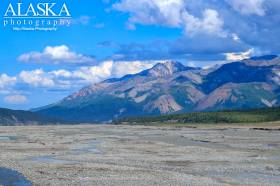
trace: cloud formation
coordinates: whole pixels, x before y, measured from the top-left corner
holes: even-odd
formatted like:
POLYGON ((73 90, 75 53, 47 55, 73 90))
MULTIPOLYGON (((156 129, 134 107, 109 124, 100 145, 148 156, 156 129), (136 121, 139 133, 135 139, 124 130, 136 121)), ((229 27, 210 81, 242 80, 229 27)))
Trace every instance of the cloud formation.
POLYGON ((254 53, 254 49, 249 49, 248 51, 236 53, 225 53, 226 59, 229 61, 239 61, 244 59, 248 59, 248 58, 252 57, 253 53, 254 53))
POLYGON ((28 63, 43 64, 62 65, 60 64, 73 65, 87 65, 96 63, 96 61, 94 57, 88 56, 71 51, 68 46, 64 45, 60 45, 62 46, 47 46, 42 52, 38 52, 36 51, 23 54, 18 57, 18 61, 28 63))
POLYGON ((212 35, 226 36, 226 32, 223 29, 223 25, 224 23, 219 14, 216 10, 210 9, 205 9, 202 14, 202 18, 198 18, 192 15, 187 12, 184 12, 183 17, 183 18, 185 21, 185 32, 188 34, 193 35, 201 33, 206 33, 212 35))
POLYGON ((114 4, 113 7, 116 10, 124 12, 128 12, 130 14, 129 23, 133 24, 137 23, 147 25, 157 24, 166 26, 175 27, 179 27, 182 22, 181 15, 181 13, 184 9, 184 4, 183 0, 136 0, 138 1, 132 0, 123 0, 119 2, 114 4))
POLYGON ((225 60, 225 56, 224 53, 236 53, 243 52, 248 50, 252 47, 242 42, 237 36, 223 37, 214 37, 207 35, 200 34, 195 37, 189 37, 185 36, 175 40, 171 41, 159 40, 149 43, 143 44, 137 43, 133 43, 118 45, 116 53, 110 57, 116 60, 155 60, 166 60, 170 59, 181 60, 199 60, 203 61, 207 60, 211 61, 220 60, 225 60))
MULTIPOLYGON (((184 56, 190 56, 199 57, 198 53, 204 53, 201 58, 211 55, 219 59, 225 53, 240 53, 248 50, 252 48, 256 51, 262 51, 267 54, 280 54, 280 40, 279 36, 280 28, 280 11, 279 13, 280 4, 280 0, 185 0, 139 0, 136 2, 133 0, 120 0, 112 4, 112 9, 125 13, 128 17, 127 24, 130 28, 137 29, 137 25, 151 25, 172 28, 181 29, 183 33, 177 40, 165 42, 172 45, 163 48, 161 45, 153 45, 152 42, 146 44, 147 47, 142 47, 140 51, 136 49, 134 57, 131 49, 125 49, 123 46, 112 56, 121 59, 130 59, 137 60, 137 56, 150 56, 154 56, 155 59, 164 59, 168 56, 174 59, 184 56)), ((136 45, 138 43, 128 43, 127 46, 136 45)))
POLYGON ((121 61, 116 62, 114 61, 104 61, 98 65, 92 66, 85 66, 72 70, 61 69, 50 71, 45 71, 42 69, 37 69, 29 71, 21 71, 18 75, 14 76, 9 76, 5 74, 0 74, 0 93, 10 94, 15 92, 24 90, 28 92, 29 91, 33 91, 36 89, 41 89, 46 91, 50 91, 54 90, 59 91, 71 90, 74 88, 81 88, 84 86, 94 83, 96 83, 109 78, 116 78, 121 77, 127 74, 134 74, 146 69, 150 68, 159 61, 131 61, 133 62, 121 61))
POLYGON ((16 83, 16 79, 15 77, 11 77, 6 74, 1 74, 0 77, 0 89, 7 86, 10 86, 16 83))
POLYGON ((11 92, 12 91, 12 87, 16 84, 17 80, 17 79, 18 78, 9 76, 6 74, 0 74, 0 94, 7 94, 11 92))
POLYGON ((198 33, 203 33, 217 35, 224 35, 223 26, 223 21, 219 15, 217 11, 209 8, 202 11, 201 13, 201 17, 197 17, 189 12, 186 8, 187 4, 187 1, 181 0, 125 0, 121 0, 120 2, 113 4, 113 9, 124 12, 128 12, 130 16, 128 22, 128 28, 135 28, 135 24, 152 25, 158 25, 172 27, 184 28, 186 34, 194 35, 198 33))
POLYGON ((242 14, 248 15, 251 14, 255 14, 260 16, 264 16, 265 14, 265 12, 264 5, 263 5, 265 0, 226 0, 227 3, 231 5, 233 9, 241 13, 242 14))
POLYGON ((42 69, 36 69, 38 70, 27 71, 23 71, 19 74, 17 79, 23 83, 27 84, 34 87, 50 87, 54 86, 54 81, 49 77, 48 77, 42 69))
POLYGON ((28 101, 27 97, 23 95, 11 95, 4 97, 4 102, 8 104, 18 105, 22 104, 26 104, 28 101))

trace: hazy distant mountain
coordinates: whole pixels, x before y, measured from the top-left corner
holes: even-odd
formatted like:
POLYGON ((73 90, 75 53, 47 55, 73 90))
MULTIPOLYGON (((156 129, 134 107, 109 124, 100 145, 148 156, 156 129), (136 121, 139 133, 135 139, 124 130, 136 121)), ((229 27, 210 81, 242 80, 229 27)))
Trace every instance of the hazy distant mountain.
POLYGON ((7 126, 8 125, 12 126, 23 125, 39 125, 52 123, 53 124, 57 122, 57 120, 49 118, 50 117, 43 116, 39 114, 26 111, 18 110, 13 110, 0 108, 0 126, 3 125, 7 126))
POLYGON ((121 78, 117 78, 111 79, 86 87, 55 104, 36 109, 37 113, 63 118, 69 121, 84 122, 94 122, 107 121, 118 118, 123 117, 177 113, 181 113, 197 111, 221 110, 226 109, 245 109, 254 108, 271 107, 280 105, 279 87, 280 83, 280 58, 276 56, 263 56, 244 60, 239 62, 229 63, 209 69, 203 69, 183 66, 181 63, 170 61, 157 64, 152 68, 133 75, 128 75, 121 78))

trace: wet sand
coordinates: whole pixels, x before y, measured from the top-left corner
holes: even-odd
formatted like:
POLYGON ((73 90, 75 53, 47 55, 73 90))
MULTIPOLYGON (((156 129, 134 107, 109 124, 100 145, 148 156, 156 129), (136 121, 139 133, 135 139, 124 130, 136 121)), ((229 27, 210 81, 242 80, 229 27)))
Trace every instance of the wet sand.
POLYGON ((248 127, 232 126, 189 128, 185 127, 147 126, 118 126, 102 125, 52 126, 0 127, 0 167, 14 170, 19 172, 35 185, 162 185, 272 185, 280 185, 280 124, 269 128, 252 126, 248 127))

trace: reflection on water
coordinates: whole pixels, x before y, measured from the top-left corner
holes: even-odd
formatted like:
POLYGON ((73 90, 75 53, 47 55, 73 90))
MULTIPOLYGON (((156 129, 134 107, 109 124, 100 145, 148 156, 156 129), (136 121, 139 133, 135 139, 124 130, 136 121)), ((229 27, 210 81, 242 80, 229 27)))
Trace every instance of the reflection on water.
MULTIPOLYGON (((88 143, 86 147, 74 149, 70 151, 69 150, 69 155, 81 155, 90 153, 91 154, 102 154, 102 151, 98 149, 98 145, 99 145, 103 142, 95 139, 93 140, 88 141, 88 143)), ((45 156, 33 157, 28 160, 44 163, 48 163, 63 164, 75 164, 80 162, 73 160, 68 160, 58 159, 60 158, 55 156, 49 155, 45 156)))
POLYGON ((30 181, 29 181, 20 173, 16 171, 9 169, 0 167, 0 185, 7 186, 30 186, 32 185, 30 181))

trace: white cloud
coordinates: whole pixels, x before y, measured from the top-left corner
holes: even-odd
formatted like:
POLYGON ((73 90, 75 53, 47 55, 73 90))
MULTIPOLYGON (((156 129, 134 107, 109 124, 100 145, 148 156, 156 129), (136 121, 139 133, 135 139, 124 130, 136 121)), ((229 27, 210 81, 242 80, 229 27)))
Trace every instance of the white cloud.
POLYGON ((138 1, 132 0, 122 0, 122 1, 113 5, 113 8, 119 11, 128 12, 132 15, 131 16, 129 20, 131 23, 150 24, 156 24, 165 25, 173 27, 178 27, 181 23, 181 12, 183 11, 184 7, 184 1, 182 0, 136 0, 138 1))
POLYGON ((28 71, 23 71, 19 74, 18 79, 24 83, 25 83, 32 86, 37 87, 53 87, 55 84, 53 80, 45 74, 45 72, 41 69, 36 69, 38 70, 28 71))
POLYGON ((61 77, 70 78, 72 74, 70 74, 72 73, 68 71, 63 69, 59 69, 61 70, 52 71, 49 73, 55 75, 53 76, 61 77))
POLYGON ((28 102, 28 98, 27 100, 26 96, 22 95, 11 95, 4 97, 4 102, 8 104, 24 104, 28 102))
POLYGON ((227 3, 231 5, 233 9, 241 13, 246 15, 255 14, 260 16, 264 16, 265 14, 265 10, 263 6, 263 3, 266 1, 264 0, 226 0, 227 3))
POLYGON ((62 46, 57 46, 51 47, 53 46, 48 46, 42 51, 44 52, 32 52, 23 54, 18 57, 18 60, 22 62, 30 63, 47 64, 53 64, 57 65, 61 64, 74 65, 82 65, 95 63, 95 59, 92 57, 76 53, 70 50, 68 46, 64 45, 60 45, 62 46))
POLYGON ((15 84, 17 80, 16 77, 11 77, 6 74, 1 74, 0 77, 0 89, 2 89, 8 86, 11 86, 15 84))
POLYGON ((104 62, 97 66, 86 67, 82 67, 79 69, 72 72, 72 76, 75 78, 79 78, 89 83, 94 83, 100 81, 109 77, 112 75, 112 71, 113 63, 112 61, 106 61, 108 62, 104 62))
POLYGON ((224 22, 223 21, 219 16, 218 12, 215 10, 209 9, 205 9, 207 10, 204 10, 202 18, 198 18, 191 15, 187 12, 184 13, 185 25, 185 30, 187 34, 194 35, 198 33, 205 33, 223 36, 226 36, 226 34, 223 30, 223 26, 224 22))
POLYGON ((13 93, 14 95, 18 88, 21 90, 24 88, 26 90, 34 90, 34 88, 45 90, 69 90, 73 88, 80 88, 84 86, 99 82, 111 78, 116 78, 121 77, 127 74, 134 74, 146 69, 150 68, 156 63, 161 61, 131 61, 133 62, 121 61, 116 62, 114 61, 104 61, 98 65, 92 66, 83 67, 79 67, 72 71, 61 69, 50 71, 45 71, 42 69, 37 69, 29 71, 21 71, 17 76, 11 77, 5 74, 0 75, 0 93, 10 94, 13 93))
POLYGON ((152 68, 156 63, 163 62, 161 61, 148 61, 144 62, 138 61, 127 62, 123 61, 125 62, 115 62, 115 64, 113 66, 113 76, 118 77, 125 76, 123 75, 130 74, 135 74, 147 69, 152 68))
POLYGON ((130 29, 136 29, 134 24, 153 25, 160 25, 172 27, 181 27, 185 28, 186 33, 192 35, 199 33, 213 34, 222 36, 224 35, 223 26, 223 21, 219 14, 216 10, 210 9, 205 9, 202 13, 202 17, 197 17, 191 14, 186 9, 187 5, 187 1, 183 0, 126 0, 122 0, 119 2, 114 4, 113 7, 116 10, 124 12, 128 12, 130 15, 129 22, 126 26, 130 29))
POLYGON ((135 74, 144 70, 152 67, 156 62, 157 61, 148 61, 144 62, 138 61, 133 61, 129 62, 123 61, 118 62, 110 61, 106 61, 97 66, 87 67, 82 67, 79 69, 72 72, 72 77, 75 78, 79 78, 83 80, 87 83, 95 83, 109 78, 116 77, 121 77, 128 74, 135 74))
POLYGON ((254 49, 249 49, 249 50, 244 52, 238 53, 225 53, 226 59, 229 61, 239 61, 241 60, 250 58, 253 54, 254 53, 254 49))
POLYGON ((237 42, 240 42, 241 40, 239 36, 235 33, 232 34, 232 39, 237 42))
POLYGON ((0 94, 8 94, 14 91, 12 90, 14 85, 16 84, 17 80, 17 79, 18 78, 9 76, 6 74, 0 74, 0 94))

